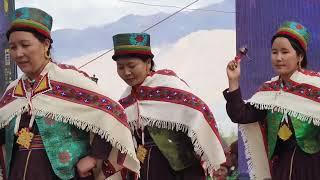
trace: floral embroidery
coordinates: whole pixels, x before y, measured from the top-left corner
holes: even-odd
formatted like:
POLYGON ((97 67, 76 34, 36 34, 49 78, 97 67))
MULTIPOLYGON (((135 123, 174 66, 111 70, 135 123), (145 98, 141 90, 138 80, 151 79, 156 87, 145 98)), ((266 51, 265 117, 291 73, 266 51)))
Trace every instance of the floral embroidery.
POLYGON ((310 85, 297 83, 292 81, 290 82, 292 83, 287 83, 285 91, 296 95, 301 96, 314 101, 319 102, 320 102, 320 88, 315 87, 310 85))
MULTIPOLYGON (((300 83, 295 82, 291 80, 290 80, 283 85, 282 90, 285 92, 297 95, 314 101, 319 102, 320 102, 320 88, 311 85, 300 83)), ((272 82, 264 83, 262 87, 261 87, 259 91, 279 91, 281 88, 280 81, 276 81, 272 82)))
POLYGON ((151 73, 151 77, 152 76, 155 74, 159 74, 164 75, 173 76, 177 77, 177 75, 174 71, 166 69, 162 69, 164 70, 159 70, 155 72, 151 73))
POLYGON ((301 24, 297 24, 296 27, 296 29, 300 30, 304 28, 303 27, 301 24))
POLYGON ((122 108, 126 108, 130 106, 136 102, 136 100, 131 93, 130 95, 124 98, 119 100, 119 103, 124 107, 122 108))
POLYGON ((52 88, 52 90, 45 93, 47 95, 65 100, 76 103, 102 110, 103 111, 108 113, 114 117, 127 127, 129 127, 127 122, 126 119, 126 115, 124 112, 123 108, 116 102, 107 97, 78 87, 59 82, 54 81, 50 81, 52 88))
POLYGON ((216 134, 218 133, 216 124, 214 118, 214 117, 208 106, 199 98, 191 93, 181 90, 172 88, 164 87, 157 87, 153 88, 151 87, 141 86, 137 88, 136 88, 134 92, 135 93, 128 96, 129 97, 124 98, 119 101, 121 105, 125 108, 126 108, 132 105, 136 101, 135 96, 138 100, 142 101, 145 100, 160 101, 167 102, 184 105, 202 112, 202 113, 209 124, 213 130, 216 134))
POLYGON ((299 71, 302 73, 306 75, 318 77, 320 77, 320 72, 318 72, 302 69, 304 70, 299 71))
POLYGON ((13 94, 14 88, 12 88, 8 90, 3 96, 0 101, 0 108, 1 108, 10 103, 16 99, 17 98, 13 97, 13 94))
MULTIPOLYGON (((127 121, 126 115, 122 107, 116 102, 107 97, 81 88, 63 83, 58 82, 51 80, 48 83, 48 79, 43 78, 45 86, 42 87, 50 87, 50 89, 46 88, 41 88, 38 94, 45 90, 47 91, 43 93, 46 95, 76 103, 92 107, 103 111, 108 113, 114 117, 124 125, 129 128, 127 121)), ((5 93, 0 101, 0 108, 1 108, 13 101, 17 99, 13 94, 16 88, 12 88, 5 93)), ((24 89, 23 81, 21 81, 19 88, 24 89)), ((25 92, 20 95, 24 95, 25 98, 25 92)))
POLYGON ((106 160, 108 161, 104 161, 102 165, 102 170, 105 176, 105 177, 109 177, 115 173, 116 171, 114 167, 110 162, 111 161, 106 160))
POLYGON ((60 152, 58 155, 59 161, 64 164, 68 163, 70 161, 71 157, 69 153, 65 151, 64 152, 60 152))
POLYGON ((130 38, 129 40, 131 45, 144 46, 146 46, 148 41, 148 36, 145 34, 133 34, 129 36, 131 37, 130 38))
POLYGON ((55 64, 58 66, 62 69, 67 69, 76 71, 84 75, 84 76, 89 78, 90 76, 85 72, 78 69, 74 66, 73 65, 61 64, 55 64))
POLYGON ((279 91, 281 89, 280 82, 281 81, 275 81, 273 82, 269 82, 265 83, 260 87, 259 91, 279 91))

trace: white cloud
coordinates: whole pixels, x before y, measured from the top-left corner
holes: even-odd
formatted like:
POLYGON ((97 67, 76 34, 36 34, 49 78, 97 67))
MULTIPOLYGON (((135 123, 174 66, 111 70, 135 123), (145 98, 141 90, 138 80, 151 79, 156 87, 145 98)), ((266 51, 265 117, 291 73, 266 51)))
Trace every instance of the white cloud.
MULTIPOLYGON (((34 7, 39 8, 44 10, 54 17, 54 22, 53 29, 69 28, 80 29, 85 28, 89 26, 99 26, 108 23, 113 22, 126 15, 133 14, 143 15, 147 15, 154 14, 160 12, 170 12, 178 10, 174 8, 149 7, 136 4, 132 4, 118 1, 118 0, 50 0, 36 0, 22 1, 16 0, 16 8, 23 7, 34 7)), ((184 6, 192 1, 190 0, 179 0, 179 2, 174 2, 167 0, 137 0, 137 1, 149 3, 154 4, 173 5, 178 6, 184 6)), ((209 5, 217 2, 221 2, 223 0, 202 0, 197 3, 191 7, 197 8, 209 5)))
POLYGON ((161 49, 157 59, 157 64, 160 69, 167 67, 176 71, 179 76, 183 78, 208 105, 213 108, 213 111, 219 126, 225 133, 229 133, 235 129, 236 125, 230 122, 225 110, 225 102, 222 91, 228 87, 226 72, 226 68, 227 62, 235 56, 236 44, 236 38, 235 31, 231 30, 211 30, 209 31, 200 31, 193 33, 186 37, 181 39, 175 44, 170 47, 165 49, 161 49))
MULTIPOLYGON (((225 101, 221 92, 228 86, 225 68, 228 61, 234 57, 236 48, 236 35, 235 31, 229 30, 211 30, 209 31, 199 31, 191 34, 181 39, 173 45, 156 48, 153 49, 155 53, 155 59, 158 69, 166 68, 175 70, 179 76, 186 80, 199 96, 212 108, 219 127, 224 134, 228 134, 236 131, 237 125, 232 123, 225 111, 225 101)), ((98 60, 82 69, 92 74, 96 74, 99 78, 99 84, 114 99, 118 99, 126 86, 122 80, 118 76, 116 70, 116 64, 111 58, 112 53, 111 53, 98 60)), ((70 62, 78 67, 102 52, 79 58, 74 59, 70 62)))

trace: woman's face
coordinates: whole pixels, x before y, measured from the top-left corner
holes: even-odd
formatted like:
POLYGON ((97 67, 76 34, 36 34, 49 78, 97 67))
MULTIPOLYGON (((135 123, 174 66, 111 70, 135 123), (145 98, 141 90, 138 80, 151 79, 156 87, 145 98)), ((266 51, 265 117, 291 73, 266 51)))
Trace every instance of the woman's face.
POLYGON ((295 50, 292 46, 288 39, 283 37, 277 37, 274 41, 272 45, 272 46, 271 56, 272 66, 277 74, 281 77, 285 79, 290 78, 290 77, 299 67, 299 61, 303 61, 303 57, 300 55, 298 56, 295 50))
POLYGON ((150 72, 151 66, 151 61, 150 59, 145 62, 142 60, 138 58, 131 57, 129 58, 120 58, 116 61, 117 65, 117 71, 119 75, 129 86, 134 86, 143 83, 143 82, 150 72))
POLYGON ((45 58, 45 54, 48 50, 50 45, 50 41, 46 39, 43 43, 38 40, 32 33, 23 31, 15 31, 10 34, 9 41, 9 46, 11 59, 13 59, 21 70, 23 72, 30 78, 34 78, 41 73, 41 72, 45 66, 49 61, 50 60, 45 58))

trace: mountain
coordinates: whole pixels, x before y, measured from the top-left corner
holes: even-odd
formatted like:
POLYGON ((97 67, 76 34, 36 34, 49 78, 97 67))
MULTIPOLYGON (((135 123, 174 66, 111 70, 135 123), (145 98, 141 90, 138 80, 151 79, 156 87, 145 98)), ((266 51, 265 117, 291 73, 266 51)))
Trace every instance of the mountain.
MULTIPOLYGON (((81 56, 91 53, 97 52, 106 49, 112 48, 112 36, 118 33, 131 32, 140 32, 155 23, 170 15, 163 13, 159 13, 150 16, 130 15, 124 17, 113 23, 107 24, 97 27, 90 27, 82 30, 70 29, 63 29, 54 31, 52 35, 54 41, 53 45, 54 51, 54 57, 59 61, 81 56)), ((152 46, 161 46, 161 45, 175 42, 179 39, 193 32, 201 30, 222 29, 235 29, 235 13, 228 13, 209 11, 186 11, 180 13, 157 26, 149 31, 148 32, 152 37, 152 46)), ((206 10, 231 11, 235 11, 235 0, 225 0, 225 1, 205 7, 206 10)))

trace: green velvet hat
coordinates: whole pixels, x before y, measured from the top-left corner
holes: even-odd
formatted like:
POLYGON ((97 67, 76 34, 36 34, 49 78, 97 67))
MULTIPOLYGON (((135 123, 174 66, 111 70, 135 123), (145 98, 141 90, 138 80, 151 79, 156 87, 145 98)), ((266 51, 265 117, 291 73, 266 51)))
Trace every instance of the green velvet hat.
POLYGON ((34 8, 25 7, 17 9, 16 9, 11 18, 11 25, 9 30, 8 31, 7 36, 16 29, 30 29, 34 30, 39 33, 48 38, 51 40, 51 34, 52 22, 53 20, 51 16, 45 12, 40 9, 34 8))
POLYGON ((303 47, 306 52, 307 48, 307 47, 310 40, 310 34, 306 27, 299 23, 291 21, 286 21, 288 22, 285 22, 281 25, 276 34, 277 35, 287 35, 298 41, 301 46, 302 47, 303 47))
POLYGON ((151 51, 150 42, 150 35, 145 33, 126 33, 124 34, 118 34, 114 36, 113 35, 114 51, 114 55, 111 57, 115 60, 117 60, 120 56, 141 55, 145 55, 150 57, 153 58, 154 56, 151 51))

